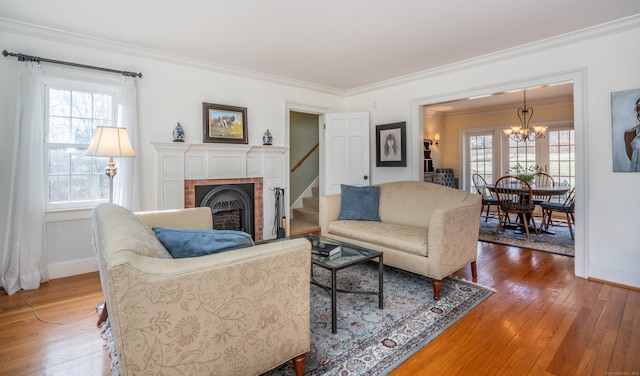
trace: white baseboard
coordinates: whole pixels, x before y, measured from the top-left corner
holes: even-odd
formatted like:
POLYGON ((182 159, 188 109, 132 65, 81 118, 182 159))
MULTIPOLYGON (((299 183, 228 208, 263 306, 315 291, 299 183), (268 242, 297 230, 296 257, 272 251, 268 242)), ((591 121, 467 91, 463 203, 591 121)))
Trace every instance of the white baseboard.
POLYGON ((601 280, 632 287, 640 288, 640 273, 636 272, 624 271, 603 266, 599 266, 591 264, 589 267, 589 277, 594 278, 601 280))
POLYGON ((98 267, 96 257, 89 258, 76 260, 67 262, 52 264, 48 265, 50 279, 54 279, 61 278, 82 274, 98 271, 98 267))

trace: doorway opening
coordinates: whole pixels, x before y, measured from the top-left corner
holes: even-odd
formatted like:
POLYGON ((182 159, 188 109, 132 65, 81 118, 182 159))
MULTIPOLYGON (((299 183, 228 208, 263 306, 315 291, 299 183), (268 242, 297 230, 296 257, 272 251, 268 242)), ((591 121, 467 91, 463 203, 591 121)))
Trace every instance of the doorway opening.
POLYGON ((289 164, 288 174, 289 182, 285 200, 288 206, 288 222, 287 231, 290 236, 308 233, 320 233, 319 222, 319 205, 320 159, 319 152, 321 128, 321 113, 316 111, 301 110, 292 108, 287 111, 288 120, 289 164))
MULTIPOLYGON (((572 100, 573 126, 575 137, 575 185, 576 189, 575 204, 575 275, 587 279, 589 262, 586 238, 588 203, 586 199, 587 193, 586 181, 588 172, 586 168, 587 129, 586 124, 586 69, 580 69, 551 75, 527 79, 471 89, 463 93, 459 92, 444 94, 427 98, 417 99, 412 102, 413 122, 421 125, 425 124, 425 106, 444 105, 448 102, 468 100, 474 97, 489 97, 496 93, 501 93, 525 88, 529 89, 541 85, 553 85, 557 83, 572 83, 572 100)), ((465 147, 461 139, 465 137, 459 130, 450 135, 446 132, 440 136, 440 147, 448 147, 452 144, 462 151, 465 147), (448 140, 444 137, 452 137, 448 140)), ((445 163, 449 162, 458 168, 458 175, 467 176, 467 171, 463 169, 466 163, 462 158, 462 153, 458 151, 456 160, 442 159, 445 163)), ((422 127, 416 127, 412 130, 414 139, 422 140, 426 135, 426 130, 422 127)), ((423 163, 419 163, 412 173, 416 180, 421 180, 423 163)), ((411 158, 418 160, 422 159, 422 153, 415 153, 411 158)), ((488 130, 492 128, 484 124, 488 130)), ((469 188, 468 181, 465 188, 469 188)), ((416 150, 422 151, 422 147, 416 150)))

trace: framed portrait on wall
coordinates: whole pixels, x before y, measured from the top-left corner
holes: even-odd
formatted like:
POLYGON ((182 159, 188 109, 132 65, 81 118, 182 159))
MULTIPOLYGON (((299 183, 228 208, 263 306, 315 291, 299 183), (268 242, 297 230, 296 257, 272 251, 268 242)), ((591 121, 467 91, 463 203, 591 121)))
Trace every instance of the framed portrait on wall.
POLYGON ((640 172, 640 89, 611 92, 612 129, 613 172, 640 172))
POLYGON ((406 167, 407 163, 406 158, 406 122, 390 123, 376 126, 376 167, 406 167))
POLYGON ((247 108, 207 103, 203 103, 203 143, 233 143, 248 144, 247 126, 247 108))

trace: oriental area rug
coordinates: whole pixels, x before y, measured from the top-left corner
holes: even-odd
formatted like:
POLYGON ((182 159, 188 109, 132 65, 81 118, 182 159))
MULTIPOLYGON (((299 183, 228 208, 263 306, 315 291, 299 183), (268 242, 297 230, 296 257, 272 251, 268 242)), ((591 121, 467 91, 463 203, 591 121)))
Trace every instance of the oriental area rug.
MULTIPOLYGON (((548 229, 556 234, 550 234, 542 233, 538 235, 531 231, 530 241, 527 238, 526 233, 517 234, 514 229, 500 230, 496 235, 497 219, 490 217, 486 223, 484 216, 480 220, 480 227, 479 240, 493 243, 509 245, 534 250, 574 257, 575 253, 574 248, 574 241, 571 237, 568 227, 564 222, 558 226, 550 226, 548 229)), ((539 225, 540 219, 536 217, 536 224, 539 225)))
MULTIPOLYGON (((316 286, 311 286, 311 349, 307 356, 305 375, 386 375, 492 294, 494 290, 471 282, 449 277, 442 281, 441 298, 438 302, 433 299, 431 279, 385 265, 384 276, 384 309, 378 309, 377 295, 365 295, 338 293, 338 329, 336 334, 331 333, 331 309, 330 294, 316 286)), ((338 285, 339 289, 376 291, 378 286, 378 264, 373 262, 338 271, 338 285)), ((264 374, 263 376, 295 375, 291 361, 264 374)), ((315 268, 314 277, 323 284, 330 285, 330 273, 320 268, 315 268)), ((119 375, 117 360, 112 365, 114 375, 119 375)), ((109 342, 109 327, 103 336, 109 342)), ((115 351, 111 345, 112 358, 116 359, 115 351)))

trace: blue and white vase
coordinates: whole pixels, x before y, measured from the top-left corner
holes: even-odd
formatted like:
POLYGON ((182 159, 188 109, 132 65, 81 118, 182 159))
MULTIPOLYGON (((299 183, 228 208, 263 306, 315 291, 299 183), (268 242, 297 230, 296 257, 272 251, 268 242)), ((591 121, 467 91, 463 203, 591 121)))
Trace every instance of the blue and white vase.
POLYGON ((184 142, 184 131, 179 122, 175 128, 174 127, 173 134, 173 142, 184 142))
POLYGON ((263 136, 263 145, 271 145, 272 143, 272 136, 269 130, 267 129, 263 136))

